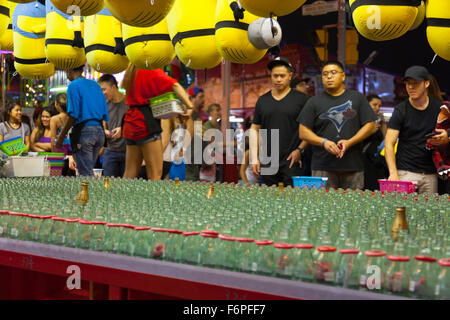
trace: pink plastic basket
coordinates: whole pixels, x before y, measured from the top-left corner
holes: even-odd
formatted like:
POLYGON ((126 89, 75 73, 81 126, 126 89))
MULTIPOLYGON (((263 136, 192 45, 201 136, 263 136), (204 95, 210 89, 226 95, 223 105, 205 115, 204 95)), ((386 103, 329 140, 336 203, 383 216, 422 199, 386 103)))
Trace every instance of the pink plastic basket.
POLYGON ((403 193, 405 192, 409 194, 415 192, 416 186, 412 181, 391 181, 384 179, 380 179, 379 181, 378 179, 380 186, 380 191, 388 193, 393 192, 403 193))

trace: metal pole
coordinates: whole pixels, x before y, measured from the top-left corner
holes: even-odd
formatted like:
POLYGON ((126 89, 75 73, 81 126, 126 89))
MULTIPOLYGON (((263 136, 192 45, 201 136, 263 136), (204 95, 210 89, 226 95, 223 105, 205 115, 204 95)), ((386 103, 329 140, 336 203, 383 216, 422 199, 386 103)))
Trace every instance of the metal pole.
MULTIPOLYGON (((0 109, 1 114, 3 114, 5 106, 6 106, 6 71, 5 54, 2 54, 1 57, 1 61, 2 79, 2 106, 0 109)), ((1 119, 1 115, 0 117, 1 119)))
POLYGON ((345 68, 346 56, 346 20, 345 5, 346 1, 344 0, 338 0, 338 28, 337 26, 338 32, 338 61, 340 61, 344 66, 345 68))
POLYGON ((223 94, 222 98, 223 104, 222 102, 221 129, 222 133, 226 138, 226 130, 229 126, 230 102, 230 98, 231 76, 231 63, 225 59, 222 64, 222 80, 223 94))

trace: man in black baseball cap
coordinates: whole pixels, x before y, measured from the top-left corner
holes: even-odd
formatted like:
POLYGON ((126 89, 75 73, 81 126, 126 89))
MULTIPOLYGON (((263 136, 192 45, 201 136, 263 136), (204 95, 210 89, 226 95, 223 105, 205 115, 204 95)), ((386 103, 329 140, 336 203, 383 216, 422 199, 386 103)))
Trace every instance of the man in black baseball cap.
POLYGON ((420 66, 412 66, 406 70, 403 80, 405 81, 410 78, 419 81, 428 81, 429 79, 429 74, 428 70, 424 67, 420 66))
POLYGON ((288 68, 289 72, 293 72, 293 67, 289 60, 286 58, 282 57, 278 57, 276 58, 270 62, 269 62, 267 66, 270 71, 272 71, 273 68, 277 66, 284 66, 288 68))
POLYGON ((310 78, 304 78, 300 79, 297 77, 296 77, 292 79, 290 85, 291 88, 308 95, 308 83, 310 80, 310 78))
POLYGON ((389 180, 393 181, 404 180, 417 182, 416 189, 417 193, 427 193, 432 194, 437 192, 437 180, 436 169, 432 160, 432 150, 427 150, 426 145, 428 135, 433 133, 435 128, 438 115, 440 111, 441 101, 428 96, 428 87, 430 86, 429 73, 425 67, 421 66, 412 66, 406 70, 404 77, 404 82, 409 98, 401 103, 396 107, 388 124, 388 128, 385 139, 385 156, 389 171, 389 180), (398 147, 396 154, 394 150, 394 146, 398 139, 398 147))

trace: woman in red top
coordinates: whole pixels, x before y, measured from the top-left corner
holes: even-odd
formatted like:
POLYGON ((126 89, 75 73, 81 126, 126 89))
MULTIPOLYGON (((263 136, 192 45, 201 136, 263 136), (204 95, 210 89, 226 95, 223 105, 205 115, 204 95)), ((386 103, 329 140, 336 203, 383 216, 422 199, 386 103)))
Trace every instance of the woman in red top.
POLYGON ((146 70, 138 69, 131 63, 125 74, 122 86, 126 91, 126 104, 130 107, 127 111, 124 119, 123 130, 123 136, 127 141, 126 160, 124 178, 136 178, 139 174, 143 160, 145 161, 148 180, 161 180, 163 162, 163 154, 161 138, 161 127, 160 120, 154 118, 149 105, 149 99, 173 91, 190 110, 183 116, 189 116, 193 108, 192 104, 184 88, 174 79, 169 76, 160 69, 154 70, 146 70))

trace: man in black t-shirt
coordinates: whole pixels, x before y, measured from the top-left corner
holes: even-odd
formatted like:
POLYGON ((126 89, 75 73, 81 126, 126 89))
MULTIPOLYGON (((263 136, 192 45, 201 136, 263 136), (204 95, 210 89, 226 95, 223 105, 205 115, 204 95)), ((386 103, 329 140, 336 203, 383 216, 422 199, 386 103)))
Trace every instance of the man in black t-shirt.
POLYGON ((318 177, 328 177, 327 188, 341 188, 362 189, 364 185, 364 168, 361 142, 374 132, 376 116, 365 97, 356 91, 345 89, 345 70, 341 63, 334 61, 325 62, 322 72, 322 79, 325 91, 310 99, 303 110, 298 119, 300 126, 300 138, 313 145, 312 175, 318 177))
POLYGON ((255 175, 261 175, 263 179, 263 183, 267 185, 277 184, 281 182, 285 185, 293 185, 292 176, 302 176, 301 161, 303 152, 308 143, 300 141, 298 134, 298 124, 296 120, 308 99, 308 96, 290 88, 290 83, 293 73, 293 69, 291 64, 287 58, 277 58, 268 64, 268 67, 271 72, 272 90, 260 97, 256 104, 254 118, 250 133, 251 142, 250 147, 252 170, 255 175), (259 137, 263 137, 262 146, 263 154, 259 154, 257 146, 259 137), (267 135, 260 131, 262 129, 266 129, 267 135), (272 135, 276 140, 272 141, 272 135))
POLYGON ((427 135, 434 131, 440 110, 441 102, 428 96, 427 89, 430 85, 428 70, 421 66, 413 66, 406 71, 404 80, 409 99, 404 101, 397 106, 389 122, 385 140, 385 147, 386 159, 389 169, 389 180, 396 181, 400 180, 417 181, 417 192, 430 194, 437 193, 437 180, 436 169, 432 160, 432 151, 426 148, 427 135), (395 154, 394 147, 398 138, 398 145, 397 154, 395 154))

